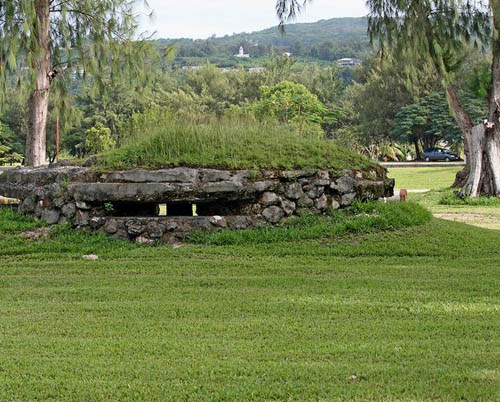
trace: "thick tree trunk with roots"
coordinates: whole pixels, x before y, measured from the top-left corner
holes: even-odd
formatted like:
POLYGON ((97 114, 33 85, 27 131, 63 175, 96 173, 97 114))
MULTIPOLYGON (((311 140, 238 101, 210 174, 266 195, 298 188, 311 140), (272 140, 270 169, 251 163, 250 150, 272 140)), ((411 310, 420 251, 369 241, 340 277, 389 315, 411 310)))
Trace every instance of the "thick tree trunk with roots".
MULTIPOLYGON (((490 0, 490 7, 492 12, 494 32, 492 46, 493 53, 492 74, 492 87, 489 99, 489 113, 488 120, 483 124, 478 125, 472 128, 469 133, 463 129, 458 118, 457 120, 464 134, 465 142, 465 151, 467 158, 467 165, 464 170, 458 173, 453 186, 462 187, 461 194, 467 197, 475 197, 481 195, 486 195, 500 197, 500 0, 490 0)), ((451 102, 452 109, 456 112, 455 105, 451 102)), ((449 94, 450 100, 453 96, 449 94)))
POLYGON ((48 114, 50 87, 50 73, 51 69, 50 48, 50 17, 49 0, 35 0, 35 5, 37 17, 36 30, 35 34, 40 47, 39 53, 35 55, 33 62, 33 67, 36 72, 35 88, 30 98, 29 105, 29 122, 28 126, 29 130, 26 141, 25 160, 25 166, 40 166, 46 164, 46 129, 48 114))

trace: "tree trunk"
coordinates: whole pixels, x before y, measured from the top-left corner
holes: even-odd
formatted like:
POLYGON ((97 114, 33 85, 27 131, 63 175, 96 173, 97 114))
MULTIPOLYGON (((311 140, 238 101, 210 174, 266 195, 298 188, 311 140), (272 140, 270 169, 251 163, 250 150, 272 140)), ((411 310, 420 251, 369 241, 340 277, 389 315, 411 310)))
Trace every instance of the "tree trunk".
POLYGON ((414 143, 416 155, 417 160, 421 160, 422 159, 420 149, 418 138, 414 140, 414 143))
POLYGON ((49 0, 35 0, 35 7, 37 18, 34 31, 38 42, 39 52, 35 55, 32 66, 36 74, 35 87, 29 102, 29 128, 26 141, 25 160, 26 166, 40 166, 46 164, 46 128, 48 116, 49 99, 50 91, 50 79, 49 75, 51 70, 50 49, 50 17, 49 0))
POLYGON ((500 0, 490 0, 490 8, 492 12, 494 32, 492 46, 493 55, 492 72, 492 88, 489 99, 489 114, 487 123, 475 126, 470 136, 465 136, 465 152, 468 162, 466 168, 458 174, 455 184, 459 185, 463 184, 462 195, 473 197, 480 195, 492 195, 500 198, 500 34, 500 0))

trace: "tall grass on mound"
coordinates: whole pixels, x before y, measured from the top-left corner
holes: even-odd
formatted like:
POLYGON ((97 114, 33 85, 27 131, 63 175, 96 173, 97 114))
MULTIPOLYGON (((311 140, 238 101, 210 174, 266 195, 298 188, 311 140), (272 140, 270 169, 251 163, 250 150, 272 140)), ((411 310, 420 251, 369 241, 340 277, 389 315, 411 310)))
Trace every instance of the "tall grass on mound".
POLYGON ((328 216, 314 215, 306 215, 299 218, 293 218, 277 227, 263 227, 241 231, 226 230, 214 233, 202 232, 195 233, 187 240, 199 244, 224 245, 238 245, 259 243, 286 242, 301 240, 309 240, 336 237, 351 234, 361 234, 400 229, 420 225, 429 222, 432 216, 430 212, 418 204, 410 202, 406 203, 393 203, 385 204, 378 202, 370 202, 366 203, 358 202, 346 210, 332 211, 328 216))
POLYGON ((124 130, 125 144, 118 149, 103 155, 101 163, 103 168, 120 169, 140 167, 155 168, 178 166, 208 167, 234 169, 281 168, 289 169, 300 168, 359 169, 374 165, 368 159, 350 150, 337 146, 331 141, 305 135, 300 135, 290 127, 274 122, 262 122, 249 118, 194 118, 182 120, 169 111, 155 109, 143 114, 133 116, 124 130))
POLYGON ((500 198, 490 197, 460 198, 456 192, 445 194, 439 201, 439 205, 460 206, 477 206, 496 207, 500 207, 500 198))

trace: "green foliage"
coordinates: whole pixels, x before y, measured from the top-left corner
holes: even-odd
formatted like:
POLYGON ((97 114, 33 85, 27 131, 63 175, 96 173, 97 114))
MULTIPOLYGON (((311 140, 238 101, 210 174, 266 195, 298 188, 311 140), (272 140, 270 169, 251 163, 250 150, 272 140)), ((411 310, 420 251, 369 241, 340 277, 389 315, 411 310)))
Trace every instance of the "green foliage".
POLYGON ((15 151, 16 147, 15 141, 16 139, 14 134, 7 125, 0 121, 0 165, 7 164, 19 163, 23 160, 23 156, 15 151))
POLYGON ((399 60, 403 62, 411 77, 416 81, 418 63, 422 60, 426 60, 436 69, 446 86, 450 84, 454 73, 459 69, 464 58, 468 43, 474 43, 477 47, 486 45, 491 38, 491 20, 488 5, 470 0, 463 1, 442 1, 426 0, 418 2, 418 6, 414 0, 370 0, 366 3, 370 9, 369 20, 369 31, 373 40, 377 40, 379 47, 383 50, 389 47, 399 60))
POLYGON ((107 151, 113 148, 116 144, 115 140, 112 137, 110 129, 99 123, 96 126, 91 128, 86 131, 86 148, 87 152, 95 154, 107 151))
POLYGON ((241 231, 226 230, 214 233, 198 232, 192 235, 188 240, 200 244, 223 245, 235 245, 298 241, 343 236, 347 234, 356 234, 369 233, 377 231, 392 230, 424 224, 430 221, 432 215, 418 204, 410 203, 393 203, 385 204, 378 202, 363 203, 359 202, 348 209, 341 211, 332 211, 329 216, 307 215, 298 218, 294 218, 276 228, 270 228, 266 227, 241 231))
MULTIPOLYGON (((287 81, 284 81, 272 87, 264 86, 261 89, 261 95, 260 99, 253 107, 258 116, 275 118, 284 123, 296 125, 298 129, 299 134, 305 133, 317 135, 322 134, 321 123, 327 119, 328 114, 327 110, 322 103, 318 100, 317 96, 313 94, 303 85, 287 81)), ((335 120, 334 115, 330 119, 335 120)))
POLYGON ((450 144, 456 144, 462 141, 461 133, 455 121, 450 114, 447 100, 444 94, 436 93, 431 94, 419 99, 417 103, 403 107, 395 117, 393 134, 396 141, 404 141, 412 143, 419 142, 423 150, 432 148, 439 142, 444 141, 450 144))
POLYGON ((291 131, 289 126, 276 122, 224 117, 220 119, 197 116, 179 118, 167 109, 153 109, 143 114, 135 114, 124 127, 127 138, 126 144, 119 149, 103 155, 102 162, 104 167, 117 168, 134 168, 138 166, 153 168, 172 166, 197 166, 231 168, 327 168, 336 169, 357 168, 373 165, 367 159, 351 151, 337 146, 331 141, 319 138, 300 135, 295 131, 291 131))

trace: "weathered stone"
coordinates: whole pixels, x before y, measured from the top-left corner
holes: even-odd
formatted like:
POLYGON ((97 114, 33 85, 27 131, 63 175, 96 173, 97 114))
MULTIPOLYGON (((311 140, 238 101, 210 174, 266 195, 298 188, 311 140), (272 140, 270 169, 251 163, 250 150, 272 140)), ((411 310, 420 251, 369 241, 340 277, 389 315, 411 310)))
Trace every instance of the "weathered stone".
POLYGON ((165 230, 165 229, 164 225, 154 221, 150 221, 146 226, 146 228, 145 232, 149 238, 156 239, 158 239, 162 237, 165 230))
POLYGON ((127 230, 127 232, 131 235, 136 236, 141 234, 144 232, 145 228, 144 224, 141 222, 137 220, 130 220, 125 223, 127 230))
POLYGON ((324 192, 324 188, 322 187, 313 187, 313 189, 307 192, 307 196, 312 199, 314 199, 318 198, 322 196, 324 192))
POLYGON ((314 205, 314 201, 312 199, 305 195, 303 195, 298 201, 297 203, 299 207, 304 208, 309 208, 313 206, 314 205))
POLYGON ((75 221, 78 226, 87 226, 89 223, 89 217, 90 215, 88 211, 78 210, 76 214, 76 216, 75 221))
POLYGON ((64 206, 65 202, 65 201, 63 197, 58 197, 53 200, 54 206, 60 209, 64 206))
POLYGON ((304 195, 301 184, 299 183, 292 183, 288 185, 286 192, 286 197, 290 199, 297 200, 303 196, 304 195))
POLYGON ((259 203, 265 207, 276 205, 278 205, 280 201, 278 195, 272 192, 267 192, 263 193, 259 200, 259 203))
POLYGON ((341 206, 339 202, 336 199, 332 198, 329 205, 329 208, 333 210, 338 210, 341 206))
POLYGON ((382 181, 375 181, 363 180, 358 183, 358 193, 363 200, 376 200, 385 197, 386 195, 385 183, 382 181))
POLYGON ((105 232, 109 234, 113 234, 117 233, 118 229, 118 224, 116 220, 112 219, 111 220, 107 220, 107 221, 104 227, 105 232))
POLYGON ((262 214, 267 221, 274 224, 279 223, 284 216, 285 216, 285 212, 280 208, 276 206, 272 206, 267 208, 262 212, 262 214))
POLYGON ((40 218, 42 214, 43 210, 43 203, 42 201, 38 201, 35 206, 34 212, 33 214, 36 218, 40 218))
POLYGON ((282 176, 288 179, 297 179, 305 177, 311 177, 315 175, 316 174, 316 170, 294 170, 290 171, 285 171, 282 176))
POLYGON ((342 196, 341 205, 344 206, 348 206, 352 204, 356 197, 356 193, 350 193, 342 196))
POLYGON ((68 223, 68 218, 64 216, 61 216, 58 222, 59 225, 64 225, 68 223))
POLYGON ((215 226, 220 228, 224 228, 227 227, 227 223, 226 219, 220 216, 213 216, 209 218, 210 223, 215 226))
POLYGON ((190 183, 192 184, 196 182, 198 177, 198 170, 189 168, 175 168, 171 169, 167 169, 151 171, 140 169, 118 172, 114 172, 104 177, 104 181, 111 183, 167 183, 171 182, 176 183, 190 183))
POLYGON ((35 196, 28 196, 21 204, 21 208, 20 212, 24 214, 28 214, 34 212, 36 207, 36 200, 35 196))
POLYGON ((92 229, 98 229, 103 226, 106 222, 106 219, 103 217, 93 217, 89 220, 89 224, 92 229))
POLYGON ((87 203, 82 201, 78 201, 76 202, 76 206, 78 209, 85 210, 90 210, 91 208, 91 206, 87 203))
POLYGON ((41 214, 41 219, 46 223, 50 225, 55 224, 57 224, 60 218, 60 211, 55 209, 44 208, 41 214))
POLYGON ((330 185, 331 181, 330 174, 328 171, 325 171, 321 170, 323 171, 318 171, 315 178, 313 179, 311 183, 316 186, 326 186, 330 185))
POLYGON ((126 241, 130 239, 129 235, 127 231, 123 229, 119 229, 111 236, 114 238, 118 240, 126 241))
POLYGON ((82 260, 83 259, 91 261, 97 261, 99 259, 98 255, 92 254, 90 255, 86 255, 82 256, 82 260))
POLYGON ((230 181, 232 177, 231 173, 227 171, 210 169, 205 169, 201 170, 201 180, 205 182, 211 182, 230 181))
POLYGON ((65 217, 70 218, 70 219, 74 217, 76 213, 76 207, 75 203, 66 203, 62 208, 62 212, 65 217))
POLYGON ((244 216, 234 216, 230 217, 226 217, 228 226, 232 229, 240 230, 242 229, 246 229, 252 226, 252 221, 250 217, 244 216))
POLYGON ((53 203, 52 199, 47 196, 45 196, 42 201, 42 207, 46 209, 50 209, 54 207, 54 203, 53 203))
POLYGON ((126 202, 154 202, 167 199, 171 200, 175 200, 180 194, 184 194, 183 199, 194 196, 194 188, 192 184, 176 183, 83 183, 71 185, 69 189, 76 201, 95 202, 113 202, 117 201, 126 202))
POLYGON ((355 192, 356 185, 356 181, 352 178, 349 176, 342 176, 333 183, 330 186, 332 189, 342 194, 346 194, 355 192))
POLYGON ((314 186, 310 184, 307 184, 303 186, 303 190, 304 192, 308 192, 314 189, 314 186))
POLYGON ((179 225, 175 222, 168 222, 166 227, 167 231, 168 232, 172 232, 176 231, 179 227, 179 225))
POLYGON ((135 240, 137 244, 147 245, 151 245, 155 244, 155 242, 154 240, 149 238, 145 236, 141 236, 137 237, 136 240, 135 240))
POLYGON ((328 207, 328 198, 324 193, 321 197, 316 200, 315 205, 315 206, 318 210, 323 211, 327 209, 328 207))
POLYGON ((296 207, 296 206, 295 202, 288 200, 283 198, 282 200, 281 198, 281 207, 287 216, 290 216, 294 214, 296 207))
POLYGON ((255 190, 256 191, 260 193, 265 191, 273 189, 276 185, 276 183, 272 181, 268 180, 264 181, 261 181, 255 182, 254 181, 253 186, 255 190))

